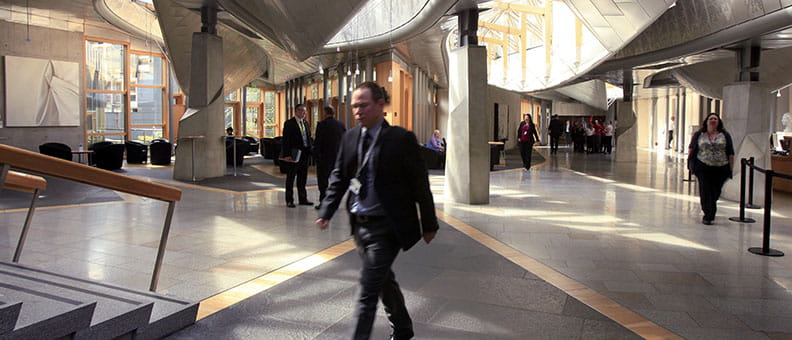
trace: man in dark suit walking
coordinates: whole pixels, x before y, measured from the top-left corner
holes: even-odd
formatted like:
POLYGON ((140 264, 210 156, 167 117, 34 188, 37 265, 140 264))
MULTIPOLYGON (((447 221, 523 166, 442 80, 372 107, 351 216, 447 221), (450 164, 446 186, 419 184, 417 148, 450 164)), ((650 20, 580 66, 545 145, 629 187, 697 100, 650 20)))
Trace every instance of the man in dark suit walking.
POLYGON ((314 146, 314 152, 317 167, 316 172, 317 179, 320 195, 319 199, 320 203, 315 206, 316 210, 320 208, 321 202, 324 198, 328 184, 329 177, 334 165, 342 136, 346 129, 345 125, 341 122, 334 118, 335 112, 330 106, 324 107, 324 119, 317 124, 314 146))
POLYGON ((309 124, 305 121, 306 109, 304 104, 298 104, 295 108, 295 115, 284 123, 282 145, 281 151, 282 155, 281 160, 289 163, 285 187, 285 198, 288 208, 295 208, 293 189, 295 178, 296 176, 297 183, 299 205, 314 205, 307 198, 306 186, 308 165, 311 147, 311 134, 309 124))
POLYGON ((360 126, 348 130, 343 136, 340 149, 316 223, 319 228, 326 229, 344 194, 348 191, 347 209, 350 215, 351 230, 363 263, 360 281, 360 293, 356 306, 357 321, 352 338, 356 340, 369 339, 375 317, 378 299, 381 298, 393 330, 392 339, 411 339, 414 334, 411 319, 404 303, 404 299, 391 267, 400 249, 406 251, 422 238, 428 244, 435 237, 438 227, 427 171, 420 155, 418 140, 414 134, 400 127, 390 126, 384 119, 383 109, 387 99, 386 91, 374 82, 364 82, 358 86, 352 95, 352 111, 360 126))

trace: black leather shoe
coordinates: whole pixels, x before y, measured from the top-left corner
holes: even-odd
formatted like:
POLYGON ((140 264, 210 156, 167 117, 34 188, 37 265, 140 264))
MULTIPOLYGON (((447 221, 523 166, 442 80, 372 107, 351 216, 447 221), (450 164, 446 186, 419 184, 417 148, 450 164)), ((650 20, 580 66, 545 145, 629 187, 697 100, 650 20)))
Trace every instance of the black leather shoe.
POLYGON ((711 225, 713 224, 711 220, 703 219, 702 218, 702 223, 706 225, 711 225))
POLYGON ((315 203, 308 201, 302 201, 304 202, 300 202, 297 204, 302 205, 312 205, 315 203))
POLYGON ((297 206, 292 202, 287 202, 286 206, 289 208, 294 208, 297 206))
POLYGON ((321 204, 317 204, 313 207, 317 210, 319 210, 321 208, 321 204))

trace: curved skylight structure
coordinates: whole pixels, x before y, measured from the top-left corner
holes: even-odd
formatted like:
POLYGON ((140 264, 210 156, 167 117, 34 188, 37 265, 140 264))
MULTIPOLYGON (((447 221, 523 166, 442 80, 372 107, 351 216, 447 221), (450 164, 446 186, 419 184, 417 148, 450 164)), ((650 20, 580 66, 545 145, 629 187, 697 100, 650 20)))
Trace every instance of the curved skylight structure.
POLYGON ((363 7, 327 44, 329 45, 340 44, 353 44, 357 41, 387 35, 392 31, 407 24, 417 17, 420 12, 430 5, 430 0, 369 0, 363 7))
MULTIPOLYGON (((636 0, 628 2, 619 2, 588 0, 568 0, 564 1, 542 0, 497 0, 480 4, 479 8, 486 9, 480 13, 478 35, 480 44, 487 47, 488 57, 488 83, 505 89, 522 92, 537 91, 560 85, 583 74, 620 49, 661 15, 673 0, 636 0)), ((456 18, 444 24, 452 31, 448 41, 450 50, 455 48, 457 39, 456 18)))

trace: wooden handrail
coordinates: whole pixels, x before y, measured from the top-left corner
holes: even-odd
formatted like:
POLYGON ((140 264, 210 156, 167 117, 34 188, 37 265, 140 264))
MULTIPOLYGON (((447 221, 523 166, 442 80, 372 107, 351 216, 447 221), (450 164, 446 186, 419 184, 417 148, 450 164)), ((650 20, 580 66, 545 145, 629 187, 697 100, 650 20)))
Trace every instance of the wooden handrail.
POLYGON ((14 147, 0 144, 0 163, 9 164, 13 169, 27 171, 100 187, 164 201, 174 202, 181 200, 181 190, 173 187, 134 178, 109 171, 92 167, 82 164, 44 155, 14 147))
POLYGON ((30 193, 37 189, 40 191, 46 189, 47 183, 46 179, 38 176, 22 173, 15 171, 9 171, 7 174, 5 183, 2 183, 3 188, 30 193))

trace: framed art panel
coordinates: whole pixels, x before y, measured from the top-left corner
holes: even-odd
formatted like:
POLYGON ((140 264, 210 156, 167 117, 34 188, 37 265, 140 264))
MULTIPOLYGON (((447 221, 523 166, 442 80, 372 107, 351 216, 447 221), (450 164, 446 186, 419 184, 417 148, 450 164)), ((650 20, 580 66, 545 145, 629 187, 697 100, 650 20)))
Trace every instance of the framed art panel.
POLYGON ((80 126, 80 108, 79 63, 43 59, 11 56, 5 56, 6 117, 5 126, 10 127, 69 126, 80 126))

